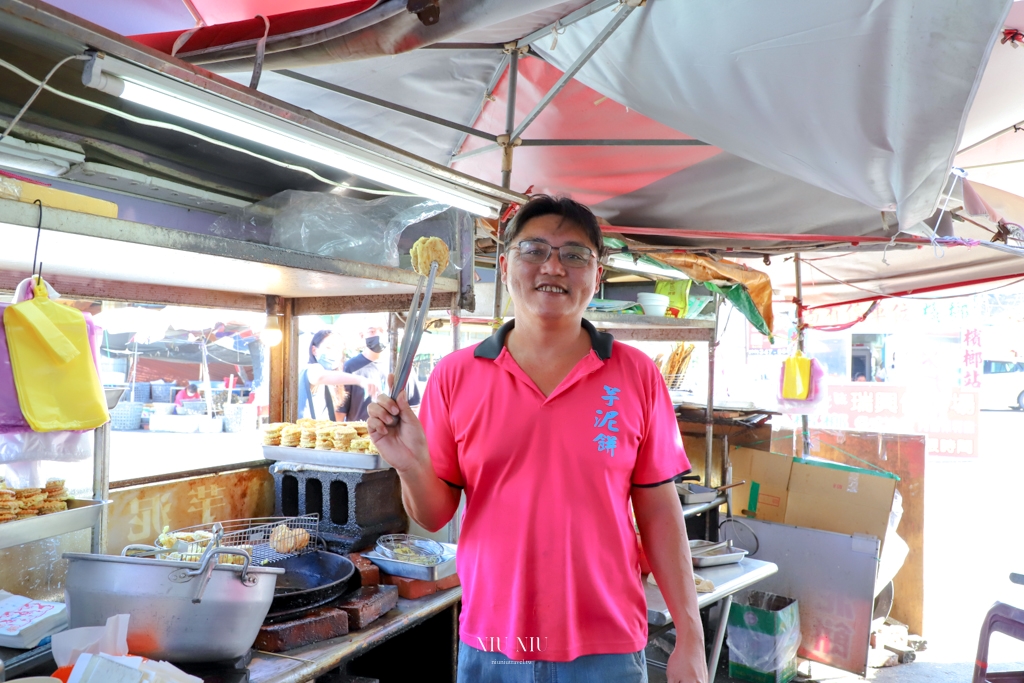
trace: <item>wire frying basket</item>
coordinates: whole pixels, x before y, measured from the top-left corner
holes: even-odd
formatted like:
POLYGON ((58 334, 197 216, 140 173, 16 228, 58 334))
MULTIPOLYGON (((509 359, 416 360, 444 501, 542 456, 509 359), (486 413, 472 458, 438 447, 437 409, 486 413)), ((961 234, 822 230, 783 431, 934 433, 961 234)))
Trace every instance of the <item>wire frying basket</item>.
POLYGON ((220 543, 220 547, 242 547, 250 552, 253 565, 260 566, 275 563, 287 558, 308 553, 323 548, 324 543, 319 533, 319 514, 314 513, 296 517, 273 517, 238 519, 192 526, 167 533, 172 537, 181 538, 189 543, 189 552, 202 554, 205 550, 214 532, 214 525, 219 523, 224 530, 220 543), (189 535, 208 538, 190 542, 186 539, 189 535))

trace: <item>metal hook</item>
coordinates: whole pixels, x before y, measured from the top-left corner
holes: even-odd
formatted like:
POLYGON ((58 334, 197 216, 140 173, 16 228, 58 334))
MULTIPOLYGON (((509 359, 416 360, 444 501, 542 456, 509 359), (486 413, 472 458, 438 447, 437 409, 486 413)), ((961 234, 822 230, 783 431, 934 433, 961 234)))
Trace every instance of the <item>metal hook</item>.
POLYGON ((36 269, 41 232, 42 216, 43 207, 41 200, 37 199, 32 202, 39 206, 39 211, 37 223, 37 235, 34 254, 33 258, 32 275, 36 275, 36 269))

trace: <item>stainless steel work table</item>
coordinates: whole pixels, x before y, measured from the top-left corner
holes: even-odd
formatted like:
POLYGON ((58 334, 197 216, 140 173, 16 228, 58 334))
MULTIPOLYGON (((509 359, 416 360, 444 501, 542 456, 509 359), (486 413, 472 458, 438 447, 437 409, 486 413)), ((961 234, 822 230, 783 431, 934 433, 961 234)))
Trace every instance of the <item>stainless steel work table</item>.
MULTIPOLYGON (((779 569, 774 563, 745 558, 739 563, 694 570, 702 577, 712 582, 716 589, 712 592, 698 594, 698 606, 702 609, 721 602, 720 617, 708 663, 709 683, 713 683, 725 635, 728 616, 734 594, 755 584, 759 581, 776 573, 779 569)), ((644 586, 647 601, 649 632, 649 637, 653 637, 672 626, 672 618, 659 588, 645 581, 644 586)))
POLYGON ((337 638, 320 642, 278 655, 257 652, 249 666, 251 683, 306 683, 364 653, 385 641, 411 628, 457 603, 462 598, 462 587, 457 587, 415 600, 399 599, 397 606, 365 629, 337 638))

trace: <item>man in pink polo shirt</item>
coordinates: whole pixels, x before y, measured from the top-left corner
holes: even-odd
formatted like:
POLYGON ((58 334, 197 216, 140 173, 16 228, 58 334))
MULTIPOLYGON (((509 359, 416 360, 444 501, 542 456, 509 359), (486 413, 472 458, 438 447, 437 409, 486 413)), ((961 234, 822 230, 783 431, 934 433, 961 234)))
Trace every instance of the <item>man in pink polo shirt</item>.
POLYGON ((644 548, 677 628, 677 645, 668 662, 669 683, 704 683, 707 677, 701 627, 682 512, 672 480, 689 469, 668 392, 658 370, 644 354, 597 331, 582 315, 601 282, 603 242, 596 218, 586 207, 570 200, 538 196, 523 206, 507 231, 500 272, 515 305, 515 318, 482 344, 447 355, 431 374, 417 419, 402 394, 397 403, 381 393, 369 412, 370 437, 401 477, 405 508, 422 527, 436 531, 454 516, 464 489, 467 503, 459 541, 458 568, 464 592, 460 627, 459 682, 518 681, 645 682, 646 607, 630 510, 631 500, 644 548))

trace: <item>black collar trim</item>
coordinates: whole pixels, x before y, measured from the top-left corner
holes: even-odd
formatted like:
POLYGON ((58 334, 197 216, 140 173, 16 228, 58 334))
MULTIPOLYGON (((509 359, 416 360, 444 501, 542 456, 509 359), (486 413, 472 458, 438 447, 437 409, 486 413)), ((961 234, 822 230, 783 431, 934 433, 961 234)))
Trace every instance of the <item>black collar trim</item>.
MULTIPOLYGON (((503 325, 489 338, 477 346, 473 355, 478 358, 497 359, 505 345, 505 341, 508 334, 514 326, 515 322, 513 319, 503 325)), ((589 334, 593 349, 603 361, 607 361, 612 357, 613 339, 611 334, 598 331, 587 319, 582 319, 581 325, 589 334)))

